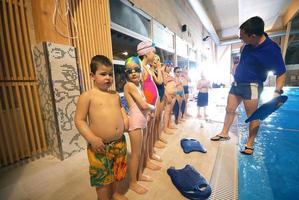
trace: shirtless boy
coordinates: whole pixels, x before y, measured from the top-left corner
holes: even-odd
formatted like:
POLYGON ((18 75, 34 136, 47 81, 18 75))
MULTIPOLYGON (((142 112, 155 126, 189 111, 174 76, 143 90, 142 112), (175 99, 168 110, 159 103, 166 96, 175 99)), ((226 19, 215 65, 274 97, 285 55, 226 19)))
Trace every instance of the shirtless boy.
POLYGON ((121 107, 119 95, 116 92, 108 90, 113 82, 113 69, 111 61, 106 57, 102 55, 97 55, 92 58, 90 66, 91 71, 90 76, 94 83, 94 87, 90 90, 80 95, 78 102, 75 117, 75 124, 81 135, 87 140, 88 144, 87 152, 90 165, 89 169, 91 186, 96 188, 98 199, 104 200, 113 199, 128 199, 119 193, 117 187, 119 182, 125 177, 127 168, 126 162, 127 160, 127 151, 124 133, 128 126, 128 120, 124 108, 121 107))

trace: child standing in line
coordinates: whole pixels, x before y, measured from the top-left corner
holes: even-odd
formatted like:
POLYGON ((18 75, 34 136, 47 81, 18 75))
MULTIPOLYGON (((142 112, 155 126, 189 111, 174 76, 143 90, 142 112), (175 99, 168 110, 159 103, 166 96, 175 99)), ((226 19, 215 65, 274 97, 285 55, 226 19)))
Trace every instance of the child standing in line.
POLYGON ((163 119, 164 124, 163 122, 164 127, 163 128, 163 132, 166 134, 172 134, 174 133, 170 130, 174 128, 175 127, 171 125, 171 112, 175 103, 176 99, 176 86, 175 79, 171 74, 172 68, 173 70, 173 65, 171 61, 169 60, 168 60, 163 63, 165 63, 165 67, 163 75, 164 79, 165 89, 165 109, 163 119))
MULTIPOLYGON (((147 123, 147 113, 149 110, 153 110, 156 108, 154 106, 146 102, 145 98, 142 91, 141 82, 141 73, 142 71, 140 58, 136 57, 131 57, 126 60, 125 64, 125 68, 126 76, 128 81, 124 87, 124 95, 129 107, 129 134, 131 146, 131 153, 129 169, 130 177, 130 181, 129 185, 130 189, 134 191, 139 194, 144 194, 149 190, 137 182, 138 178, 138 173, 142 173, 141 170, 138 172, 139 165, 144 159, 140 157, 145 156, 141 154, 143 137, 143 132, 146 127, 147 123)), ((149 177, 145 175, 141 175, 140 181, 145 181, 149 180, 149 177)))
POLYGON ((179 124, 177 123, 184 121, 182 118, 182 105, 184 98, 183 80, 181 76, 182 71, 180 67, 175 67, 174 70, 175 75, 176 89, 176 102, 174 106, 175 121, 175 124, 179 124))
POLYGON ((94 88, 80 95, 77 105, 75 116, 75 124, 81 135, 87 140, 88 144, 87 152, 90 165, 89 169, 91 186, 96 187, 98 199, 105 200, 109 200, 112 198, 116 200, 128 199, 118 192, 118 182, 125 178, 127 167, 126 163, 127 159, 127 153, 126 140, 123 133, 128 127, 128 119, 124 110, 121 106, 119 94, 114 91, 110 91, 109 89, 113 82, 113 69, 111 61, 106 57, 102 55, 97 55, 92 58, 90 66, 91 70, 90 76, 94 83, 94 88))
MULTIPOLYGON (((141 41, 137 46, 137 53, 141 61, 143 71, 142 74, 142 80, 143 92, 147 102, 148 103, 155 106, 158 98, 158 91, 156 86, 154 80, 155 75, 149 70, 149 65, 153 63, 155 56, 155 46, 153 42, 147 41, 141 41)), ((157 165, 151 160, 162 161, 159 155, 154 153, 154 149, 153 142, 154 136, 153 132, 155 119, 155 111, 151 111, 151 114, 148 116, 151 116, 147 126, 147 131, 146 131, 143 144, 144 144, 145 162, 145 167, 146 167, 152 170, 160 170, 161 166, 157 165)))
POLYGON ((202 117, 206 120, 207 116, 206 112, 206 108, 208 105, 208 91, 211 86, 210 87, 210 82, 206 79, 203 73, 201 74, 201 78, 197 83, 197 88, 199 92, 198 91, 197 104, 198 110, 197 117, 200 118, 202 117), (203 116, 200 113, 201 108, 203 108, 203 116))
POLYGON ((156 54, 153 62, 150 66, 150 71, 152 72, 154 80, 155 83, 158 91, 158 98, 156 103, 156 107, 155 120, 153 131, 154 136, 153 145, 157 148, 165 148, 166 140, 163 140, 161 136, 161 119, 164 106, 164 98, 165 90, 163 80, 163 75, 164 67, 161 66, 160 57, 156 54))

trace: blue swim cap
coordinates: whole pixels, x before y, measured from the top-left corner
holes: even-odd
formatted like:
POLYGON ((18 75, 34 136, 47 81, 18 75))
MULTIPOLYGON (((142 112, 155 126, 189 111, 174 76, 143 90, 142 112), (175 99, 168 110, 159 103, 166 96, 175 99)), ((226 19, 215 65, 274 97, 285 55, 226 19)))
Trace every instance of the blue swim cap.
POLYGON ((162 63, 165 65, 173 65, 172 61, 170 60, 166 60, 162 63))

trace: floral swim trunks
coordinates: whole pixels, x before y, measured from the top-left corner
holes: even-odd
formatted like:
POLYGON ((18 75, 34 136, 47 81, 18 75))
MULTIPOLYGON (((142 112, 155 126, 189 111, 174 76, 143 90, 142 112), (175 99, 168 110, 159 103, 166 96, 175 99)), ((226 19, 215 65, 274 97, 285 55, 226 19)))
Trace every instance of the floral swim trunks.
POLYGON ((122 180, 125 177, 127 169, 127 153, 126 140, 124 134, 119 140, 115 141, 105 144, 105 154, 97 153, 93 150, 90 144, 88 145, 87 152, 90 165, 89 169, 91 186, 99 187, 113 183, 113 182, 122 180))

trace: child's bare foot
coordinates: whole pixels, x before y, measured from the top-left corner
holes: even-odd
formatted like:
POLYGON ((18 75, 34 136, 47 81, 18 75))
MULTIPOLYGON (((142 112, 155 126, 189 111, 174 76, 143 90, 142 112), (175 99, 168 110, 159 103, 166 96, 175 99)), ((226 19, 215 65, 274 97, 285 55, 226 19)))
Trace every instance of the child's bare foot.
POLYGON ((145 194, 148 190, 147 188, 142 185, 141 185, 136 182, 137 183, 131 183, 129 187, 130 189, 139 194, 145 194))
POLYGON ((165 144, 167 144, 167 139, 166 138, 161 136, 159 139, 159 140, 165 144))
POLYGON ((156 164, 155 164, 149 160, 146 162, 146 168, 148 168, 148 169, 156 171, 161 169, 161 166, 160 166, 156 164))
POLYGON ((166 134, 171 135, 175 133, 173 132, 172 131, 168 129, 164 129, 163 132, 166 134))
POLYGON ((121 194, 116 192, 116 193, 113 194, 112 199, 115 200, 128 200, 128 198, 121 194))
POLYGON ((162 141, 158 140, 157 140, 155 144, 155 147, 161 149, 165 148, 166 147, 164 143, 162 141))
POLYGON ((156 160, 154 161, 162 162, 162 160, 160 156, 156 154, 153 154, 151 157, 151 159, 156 160))
POLYGON ((171 126, 170 124, 169 129, 178 129, 176 126, 172 125, 171 126))
POLYGON ((149 175, 142 174, 140 180, 140 181, 149 182, 153 182, 153 181, 152 177, 148 176, 149 175))

